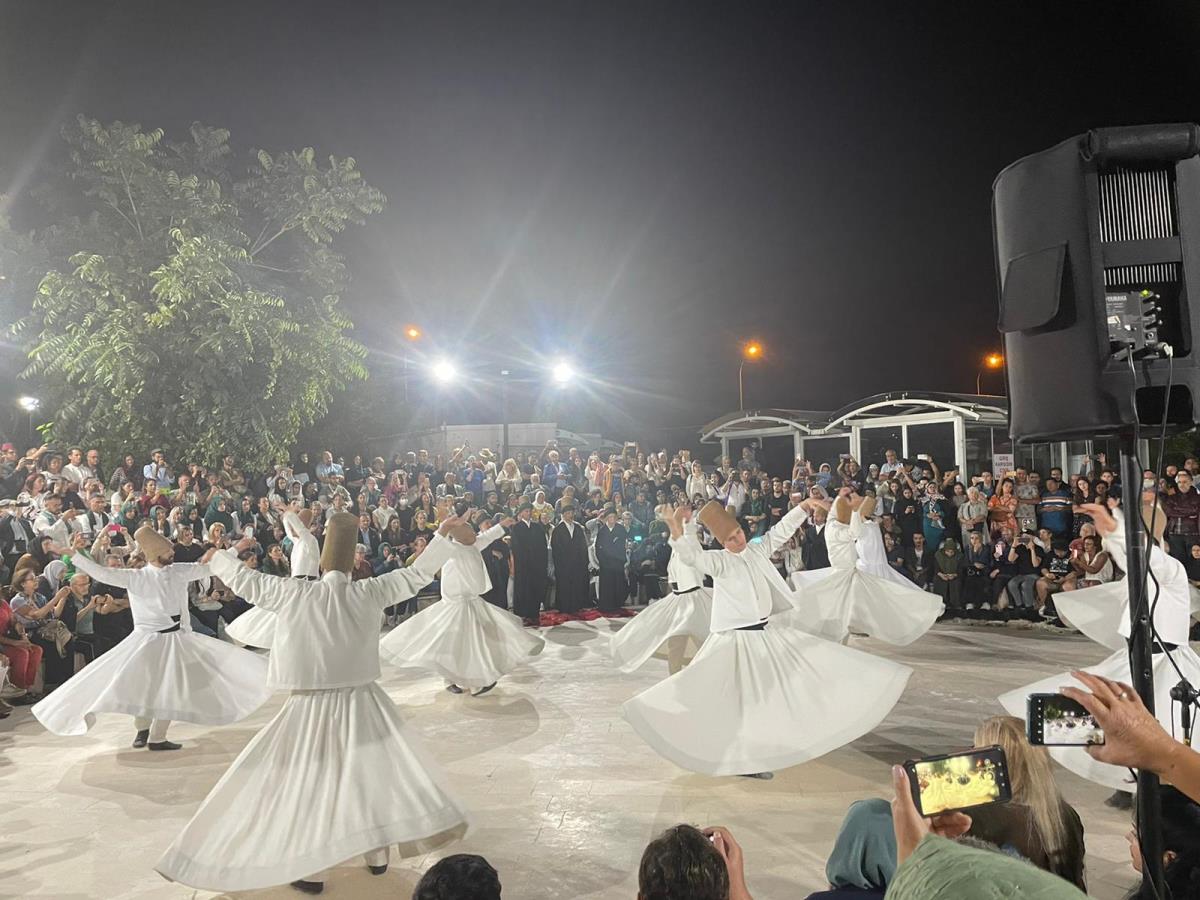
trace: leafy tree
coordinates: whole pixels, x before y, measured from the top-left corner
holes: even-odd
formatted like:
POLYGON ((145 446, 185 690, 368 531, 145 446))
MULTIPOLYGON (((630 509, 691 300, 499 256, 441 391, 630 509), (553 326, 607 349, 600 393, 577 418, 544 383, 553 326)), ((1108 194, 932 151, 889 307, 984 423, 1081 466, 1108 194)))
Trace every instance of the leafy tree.
POLYGON ((255 468, 285 457, 299 430, 325 415, 338 392, 365 376, 365 349, 347 335, 353 325, 338 305, 347 280, 343 259, 334 246, 336 234, 381 210, 386 198, 364 181, 352 157, 320 163, 311 148, 272 155, 259 149, 247 168, 235 165, 226 130, 194 124, 188 142, 168 143, 161 132, 119 122, 106 125, 81 117, 64 131, 70 159, 60 179, 39 194, 56 222, 36 235, 51 262, 16 333, 27 342, 29 364, 23 375, 44 382, 55 439, 97 445, 111 460, 129 448, 164 447, 174 457, 216 462, 227 452, 255 468))

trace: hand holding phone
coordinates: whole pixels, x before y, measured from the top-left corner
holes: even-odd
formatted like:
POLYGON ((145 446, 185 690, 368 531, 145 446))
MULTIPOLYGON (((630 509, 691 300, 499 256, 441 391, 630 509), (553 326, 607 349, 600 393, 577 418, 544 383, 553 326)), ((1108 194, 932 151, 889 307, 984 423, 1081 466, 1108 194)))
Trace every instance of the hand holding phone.
POLYGON ((1078 702, 1061 694, 1053 693, 1030 694, 1027 700, 1026 725, 1029 742, 1037 746, 1092 746, 1105 744, 1105 737, 1103 729, 1092 715, 1078 702))
POLYGON ((965 751, 932 756, 905 762, 904 766, 917 810, 924 817, 965 810, 1012 799, 1005 754, 999 745, 965 751))

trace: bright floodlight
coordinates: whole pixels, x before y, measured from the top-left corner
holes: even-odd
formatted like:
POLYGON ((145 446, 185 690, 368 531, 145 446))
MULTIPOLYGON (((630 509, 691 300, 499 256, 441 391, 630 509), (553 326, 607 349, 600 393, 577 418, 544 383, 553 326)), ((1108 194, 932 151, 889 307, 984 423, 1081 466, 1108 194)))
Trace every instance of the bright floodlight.
POLYGON ((18 399, 18 404, 21 409, 26 412, 34 412, 40 405, 40 399, 30 396, 23 396, 18 399))
POLYGON ((432 373, 436 381, 445 384, 453 382, 457 377, 458 373, 456 368, 450 360, 442 359, 434 363, 432 369, 432 373))
POLYGON ((413 325, 409 325, 405 329, 404 333, 406 338, 414 341, 420 338, 422 334, 421 330, 417 327, 413 325))
POLYGON ((551 374, 555 383, 561 386, 569 383, 574 380, 576 374, 572 366, 565 361, 558 361, 553 366, 551 370, 551 374))

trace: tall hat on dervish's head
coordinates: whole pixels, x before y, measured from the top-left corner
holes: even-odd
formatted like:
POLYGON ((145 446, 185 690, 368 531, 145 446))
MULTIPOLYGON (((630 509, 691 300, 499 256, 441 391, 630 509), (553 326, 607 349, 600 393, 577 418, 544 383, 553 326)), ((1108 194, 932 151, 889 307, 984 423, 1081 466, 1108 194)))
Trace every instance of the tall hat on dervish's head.
POLYGON ((310 528, 312 523, 314 513, 312 508, 307 507, 300 510, 297 515, 305 528, 310 528))
POLYGON ((1162 542, 1167 524, 1166 514, 1160 502, 1157 499, 1148 503, 1143 496, 1142 507, 1142 515, 1147 528, 1152 530, 1154 543, 1158 544, 1162 542))
POLYGON ((170 555, 173 551, 173 543, 148 525, 144 525, 135 532, 134 538, 139 548, 143 553, 148 561, 156 562, 163 557, 170 555))
POLYGON ((698 519, 717 539, 723 543, 733 537, 736 532, 741 530, 741 526, 723 504, 716 500, 712 500, 705 504, 698 514, 698 519))
POLYGON ((348 513, 336 513, 327 520, 325 531, 325 539, 320 558, 320 567, 324 572, 339 571, 348 575, 353 571, 358 534, 358 517, 348 513))
POLYGON ((468 524, 465 521, 451 528, 449 534, 457 543, 468 546, 473 545, 476 541, 476 531, 468 524))

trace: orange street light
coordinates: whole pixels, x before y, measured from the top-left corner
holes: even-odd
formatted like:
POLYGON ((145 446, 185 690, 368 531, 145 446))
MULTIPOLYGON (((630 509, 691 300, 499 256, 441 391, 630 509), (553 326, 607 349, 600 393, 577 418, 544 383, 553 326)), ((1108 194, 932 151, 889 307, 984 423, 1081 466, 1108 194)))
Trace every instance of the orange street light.
MULTIPOLYGON (((1005 364, 1005 357, 1000 352, 990 352, 982 360, 984 368, 991 370, 995 370, 1002 369, 1005 364)), ((977 374, 977 388, 976 393, 981 395, 981 381, 983 370, 982 367, 977 374)))
POLYGON ((743 359, 739 365, 738 374, 739 404, 739 411, 744 411, 743 371, 746 361, 756 361, 762 358, 764 353, 763 346, 758 342, 753 340, 744 344, 742 348, 742 353, 743 359))
POLYGON ((416 325, 409 325, 405 327, 404 332, 405 337, 409 340, 416 340, 422 337, 422 332, 416 325))
MULTIPOLYGON (((410 324, 404 327, 403 334, 407 341, 411 342, 415 342, 424 336, 421 329, 413 324, 410 324)), ((408 371, 409 367, 408 350, 406 346, 403 353, 404 385, 404 402, 408 403, 408 371)))

